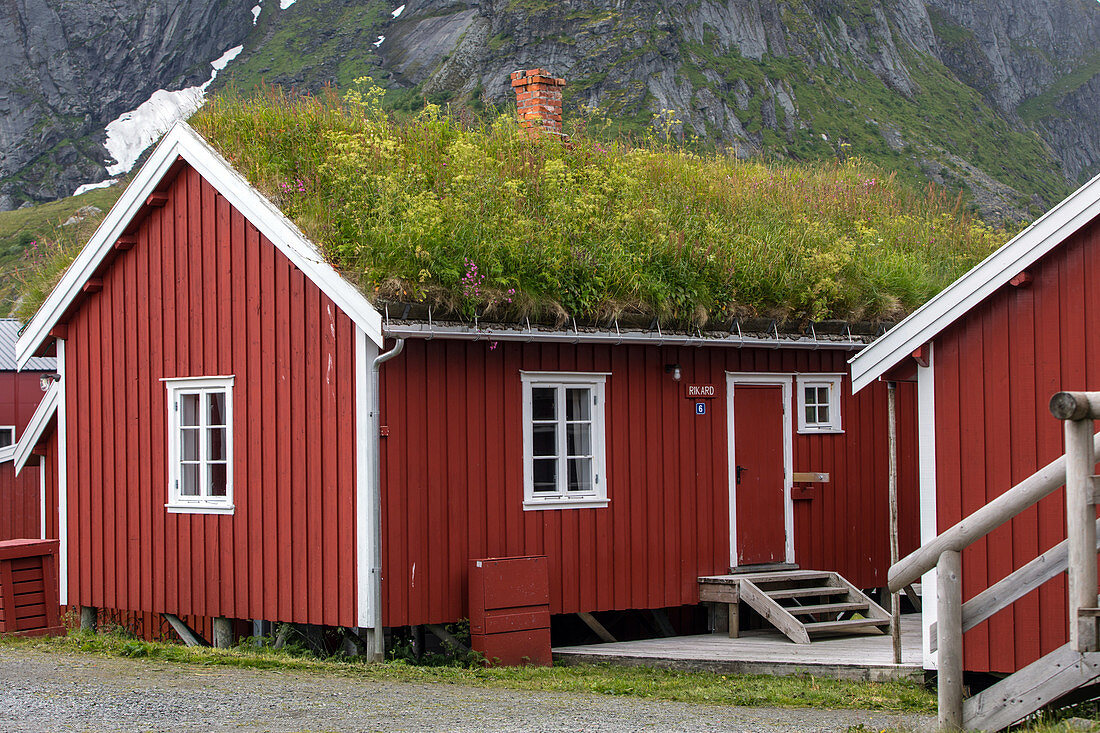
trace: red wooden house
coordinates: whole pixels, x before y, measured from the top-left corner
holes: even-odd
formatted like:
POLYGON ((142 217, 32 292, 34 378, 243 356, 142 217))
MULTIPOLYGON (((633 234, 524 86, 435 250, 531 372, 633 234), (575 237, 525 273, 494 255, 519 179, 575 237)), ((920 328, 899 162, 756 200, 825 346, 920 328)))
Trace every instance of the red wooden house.
MULTIPOLYGON (((367 628, 450 622, 467 616, 467 564, 473 558, 543 554, 548 560, 552 614, 660 608, 699 603, 698 578, 749 565, 787 564, 838 571, 861 588, 883 587, 888 559, 886 388, 879 384, 853 397, 845 359, 865 344, 859 337, 771 333, 682 334, 614 328, 565 329, 411 319, 404 308, 376 306, 329 264, 299 230, 189 127, 180 123, 167 134, 19 339, 20 360, 57 353, 54 412, 44 411, 21 451, 45 448, 50 495, 56 492, 63 548, 62 601, 79 606, 367 628)), ((902 518, 915 516, 915 422, 900 424, 902 518)), ((916 546, 916 523, 903 521, 902 551, 916 546)), ((899 404, 908 408, 913 394, 903 388, 899 404)))
MULTIPOLYGON (((1061 390, 1096 390, 1100 388, 1100 182, 1096 177, 854 358, 851 368, 856 391, 876 388, 878 378, 915 379, 917 387, 921 537, 926 542, 1064 453, 1062 425, 1047 409, 1051 395, 1061 390)), ((1065 578, 1060 574, 965 634, 965 670, 1013 672, 1067 642, 1065 578)), ((969 599, 1066 538, 1064 489, 1059 490, 963 552, 963 594, 969 599)), ((935 620, 935 603, 924 603, 925 629, 935 620)), ((925 666, 936 665, 925 634, 925 666)), ((935 591, 935 572, 925 577, 925 587, 935 591)))
POLYGON ((48 533, 48 525, 51 519, 42 500, 43 483, 37 465, 17 475, 13 463, 16 443, 25 431, 34 411, 43 398, 45 389, 55 368, 53 358, 34 358, 27 363, 22 372, 17 370, 16 357, 16 344, 21 323, 13 319, 0 319, 0 540, 57 537, 48 533))

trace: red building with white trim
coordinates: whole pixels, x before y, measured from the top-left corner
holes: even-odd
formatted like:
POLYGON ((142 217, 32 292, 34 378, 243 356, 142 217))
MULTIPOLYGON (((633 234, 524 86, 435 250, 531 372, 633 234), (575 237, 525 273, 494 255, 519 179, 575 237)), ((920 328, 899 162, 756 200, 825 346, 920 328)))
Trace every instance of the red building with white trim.
MULTIPOLYGON (((368 628, 454 621, 467 615, 467 561, 491 556, 544 555, 549 559, 551 613, 657 608, 698 603, 697 577, 725 573, 730 566, 777 562, 838 571, 863 588, 884 586, 888 557, 886 388, 881 384, 853 397, 845 360, 864 343, 850 335, 672 334, 646 330, 568 329, 400 318, 373 304, 329 265, 299 230, 189 127, 180 123, 167 134, 19 339, 20 360, 56 352, 59 374, 54 412, 43 413, 20 451, 46 450, 62 539, 61 601, 70 605, 368 628)), ((915 423, 900 422, 902 551, 916 547, 915 423)), ((898 400, 906 416, 914 394, 903 386, 898 400)))
MULTIPOLYGON (((880 378, 913 379, 917 385, 916 413, 919 435, 921 537, 926 542, 1064 453, 1062 425, 1047 409, 1051 395, 1061 390, 1099 390, 1100 384, 1100 179, 1096 177, 854 358, 851 369, 856 390, 875 390, 880 378)), ((1013 672, 1067 642, 1066 578, 1060 574, 964 635, 965 669, 972 671, 1013 672)), ((963 552, 963 597, 966 601, 1066 538, 1064 488, 1059 490, 963 552)), ((925 629, 935 620, 935 603, 924 603, 925 629)), ((925 633, 925 665, 935 666, 925 633)), ((930 572, 923 585, 934 591, 935 574, 930 572)))

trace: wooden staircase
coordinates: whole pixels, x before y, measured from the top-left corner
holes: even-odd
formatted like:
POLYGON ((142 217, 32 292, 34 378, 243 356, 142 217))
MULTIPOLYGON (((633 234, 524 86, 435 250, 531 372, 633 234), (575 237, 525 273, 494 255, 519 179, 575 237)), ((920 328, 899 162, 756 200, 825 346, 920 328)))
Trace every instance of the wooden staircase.
POLYGON ((836 572, 793 569, 755 572, 748 571, 698 578, 700 601, 729 604, 729 628, 731 639, 740 635, 740 603, 745 603, 795 643, 810 643, 814 638, 861 633, 881 633, 883 628, 890 626, 890 614, 836 572))

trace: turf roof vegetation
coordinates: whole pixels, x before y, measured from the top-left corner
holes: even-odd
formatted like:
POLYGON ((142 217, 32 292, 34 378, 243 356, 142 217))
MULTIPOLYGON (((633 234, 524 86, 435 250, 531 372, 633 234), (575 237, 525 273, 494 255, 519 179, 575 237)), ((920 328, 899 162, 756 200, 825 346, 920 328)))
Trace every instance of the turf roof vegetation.
MULTIPOLYGON (((890 320, 909 313, 991 252, 1007 235, 972 218, 954 199, 933 186, 916 193, 860 158, 806 166, 738 160, 730 154, 697 154, 667 142, 659 132, 637 139, 603 139, 566 120, 567 140, 524 133, 510 113, 486 122, 428 104, 416 117, 398 121, 381 107, 382 90, 363 80, 344 95, 297 96, 272 87, 250 97, 228 91, 210 100, 189 122, 324 250, 331 262, 373 299, 426 303, 442 314, 503 320, 609 322, 616 317, 658 318, 670 326, 723 328, 735 318, 763 317, 806 322, 833 318, 854 321, 890 320)), ((30 281, 20 315, 29 317, 74 251, 68 248, 30 281)))

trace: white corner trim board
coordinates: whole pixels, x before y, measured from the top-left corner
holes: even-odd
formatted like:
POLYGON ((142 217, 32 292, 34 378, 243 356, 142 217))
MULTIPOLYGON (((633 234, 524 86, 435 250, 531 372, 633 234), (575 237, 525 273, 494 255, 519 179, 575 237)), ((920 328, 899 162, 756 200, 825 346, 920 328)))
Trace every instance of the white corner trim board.
POLYGON ((59 382, 55 381, 51 383, 15 446, 13 454, 14 466, 17 475, 23 468, 32 454, 34 448, 43 436, 46 427, 57 410, 61 388, 59 382))
POLYGON ((858 392, 937 335, 960 317, 1100 214, 1100 175, 1084 185, 1007 243, 1001 247, 850 360, 854 392, 858 392))
MULTIPOLYGON (((935 356, 934 347, 929 347, 927 367, 918 367, 917 374, 918 458, 920 537, 922 544, 928 543, 938 535, 937 514, 936 454, 934 378, 935 356)), ((922 595, 926 602, 922 603, 922 655, 925 669, 936 669, 936 655, 930 648, 930 627, 936 621, 938 610, 935 600, 937 596, 937 574, 934 568, 921 577, 922 595)))
POLYGON ((362 293, 329 265, 315 245, 276 207, 251 185, 189 125, 182 121, 176 123, 164 137, 35 315, 17 341, 16 354, 21 369, 48 338, 51 331, 111 251, 115 243, 178 158, 189 164, 334 302, 379 346, 382 341, 381 316, 362 293))

